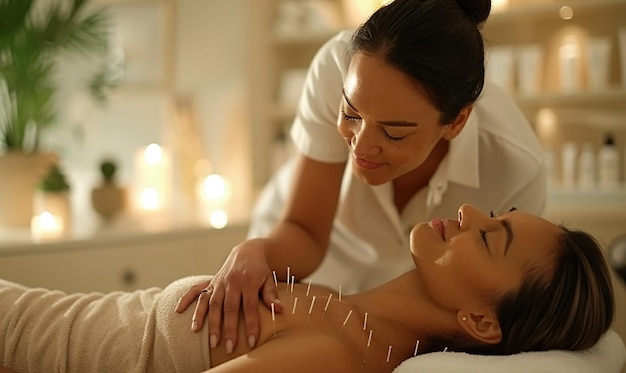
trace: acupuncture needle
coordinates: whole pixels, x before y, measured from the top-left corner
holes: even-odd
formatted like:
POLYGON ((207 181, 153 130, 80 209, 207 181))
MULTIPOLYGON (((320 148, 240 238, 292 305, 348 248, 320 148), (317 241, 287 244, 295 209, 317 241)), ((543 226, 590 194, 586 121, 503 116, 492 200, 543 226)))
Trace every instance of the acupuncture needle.
POLYGON ((367 363, 366 362, 367 355, 371 342, 371 341, 373 330, 370 330, 365 353, 364 355, 363 364, 367 363))
POLYGON ((305 322, 305 328, 308 324, 308 322, 314 305, 316 298, 316 296, 314 296, 313 295, 312 300, 307 317, 306 321, 305 322))
POLYGON ((326 303, 324 309, 322 316, 320 320, 321 321, 323 321, 328 307, 332 297, 332 293, 329 294, 331 295, 329 295, 326 303))

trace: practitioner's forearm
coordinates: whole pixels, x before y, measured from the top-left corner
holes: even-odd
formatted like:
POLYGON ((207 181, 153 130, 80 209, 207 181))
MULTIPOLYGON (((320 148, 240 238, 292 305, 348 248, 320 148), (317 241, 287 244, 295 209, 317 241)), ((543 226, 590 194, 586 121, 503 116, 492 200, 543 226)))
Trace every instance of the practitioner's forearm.
POLYGON ((327 251, 328 241, 317 241, 305 230, 296 224, 288 222, 282 222, 277 225, 269 235, 270 243, 266 251, 266 255, 270 268, 276 271, 277 276, 280 281, 287 281, 285 268, 290 267, 290 273, 298 280, 308 276, 318 268, 327 251))

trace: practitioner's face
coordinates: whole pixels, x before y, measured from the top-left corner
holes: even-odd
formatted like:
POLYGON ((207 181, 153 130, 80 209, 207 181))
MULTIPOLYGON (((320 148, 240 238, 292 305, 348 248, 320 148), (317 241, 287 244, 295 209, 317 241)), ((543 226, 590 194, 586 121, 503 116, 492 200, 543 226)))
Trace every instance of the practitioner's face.
POLYGON ((527 269, 537 267, 549 270, 553 255, 559 246, 558 239, 561 230, 557 225, 531 214, 520 211, 512 211, 491 217, 482 213, 467 204, 459 208, 459 220, 446 219, 442 220, 435 219, 429 223, 423 223, 415 226, 411 233, 411 249, 414 261, 427 291, 434 300, 445 308, 454 311, 462 308, 472 302, 476 302, 480 294, 499 294, 506 291, 519 288, 527 269))
POLYGON ((440 125, 440 112, 433 106, 415 82, 402 72, 386 63, 379 57, 357 53, 352 58, 343 87, 344 95, 341 104, 337 126, 351 152, 351 160, 356 177, 371 185, 377 185, 390 181, 415 169, 425 161, 437 143, 443 138, 449 140, 460 132, 471 110, 466 108, 453 124, 440 125))

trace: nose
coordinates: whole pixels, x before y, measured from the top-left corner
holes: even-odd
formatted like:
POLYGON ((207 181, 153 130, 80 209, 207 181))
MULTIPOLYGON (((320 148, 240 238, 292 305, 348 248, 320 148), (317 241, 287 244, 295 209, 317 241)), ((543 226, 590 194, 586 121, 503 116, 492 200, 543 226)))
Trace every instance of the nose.
POLYGON ((364 156, 368 156, 380 152, 381 148, 377 142, 373 127, 368 125, 363 119, 359 121, 352 121, 347 123, 343 123, 339 126, 339 130, 349 144, 354 154, 361 157, 364 156))
POLYGON ((360 125, 358 131, 353 132, 353 135, 350 142, 351 147, 355 155, 360 156, 370 156, 379 153, 381 148, 377 142, 375 137, 370 128, 366 125, 360 125))
POLYGON ((481 220, 488 217, 472 206, 468 204, 464 204, 459 207, 458 211, 458 215, 459 225, 462 230, 464 226, 468 226, 472 224, 472 222, 481 220))

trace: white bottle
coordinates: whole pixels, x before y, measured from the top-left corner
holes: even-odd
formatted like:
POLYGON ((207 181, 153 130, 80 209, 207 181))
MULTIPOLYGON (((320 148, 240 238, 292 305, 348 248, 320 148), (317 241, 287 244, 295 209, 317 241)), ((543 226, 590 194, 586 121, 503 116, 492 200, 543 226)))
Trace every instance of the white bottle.
POLYGON ((556 166, 556 161, 554 153, 550 150, 544 150, 544 158, 547 177, 547 184, 549 189, 555 189, 558 184, 558 170, 556 166))
POLYGON ((579 90, 580 88, 581 50, 575 37, 571 36, 566 38, 563 44, 559 49, 559 69, 561 90, 566 93, 571 93, 579 90))
POLYGON ((599 186, 604 189, 608 189, 617 188, 619 184, 619 158, 617 149, 614 143, 614 140, 611 134, 607 134, 603 144, 599 151, 598 156, 599 182, 599 186))
POLYGON ((561 167, 562 171, 561 178, 561 184, 563 189, 572 189, 575 185, 575 173, 577 156, 577 152, 578 152, 576 143, 572 142, 567 142, 562 146, 561 155, 561 167))
POLYGON ((583 190, 591 190, 595 188, 596 180, 596 171, 595 162, 596 164, 595 154, 591 143, 587 142, 583 144, 579 157, 578 162, 578 187, 583 190))

